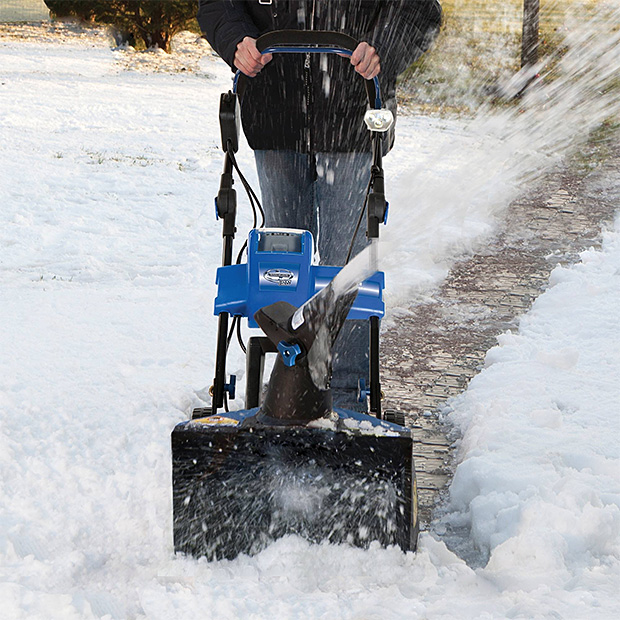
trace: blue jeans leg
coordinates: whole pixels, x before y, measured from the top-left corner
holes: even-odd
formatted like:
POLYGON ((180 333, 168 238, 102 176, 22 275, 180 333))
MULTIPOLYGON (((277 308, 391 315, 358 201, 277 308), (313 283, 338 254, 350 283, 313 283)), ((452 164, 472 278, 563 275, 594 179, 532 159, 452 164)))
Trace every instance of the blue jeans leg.
MULTIPOLYGON (((319 153, 315 156, 317 176, 315 184, 315 208, 318 213, 318 245, 322 265, 344 265, 353 235, 363 206, 370 173, 372 158, 371 153, 319 153)), ((355 240, 352 256, 358 254, 366 245, 366 222, 364 218, 355 240)))
MULTIPOLYGON (((371 153, 320 153, 312 156, 292 151, 255 151, 255 155, 267 226, 298 228, 308 230, 313 234, 320 257, 320 263, 327 265, 344 265, 349 248, 364 201, 372 159, 371 153)), ((360 378, 368 379, 368 358, 369 338, 368 321, 346 321, 334 348, 332 388, 335 406, 366 412, 366 403, 357 403, 357 385, 360 378)), ((364 219, 354 243, 353 257, 366 246, 364 219)))
MULTIPOLYGON (((335 265, 344 265, 364 202, 367 185, 369 180, 372 157, 370 153, 318 153, 316 157, 317 178, 316 187, 316 202, 318 211, 319 251, 322 264, 335 265)), ((334 347, 332 388, 335 406, 362 412, 367 412, 367 403, 357 403, 357 387, 359 379, 369 380, 369 326, 367 321, 348 320, 344 325, 334 347)), ((365 218, 355 238, 352 255, 357 255, 367 245, 365 218)))
POLYGON ((296 228, 311 231, 316 242, 317 234, 317 215, 315 207, 314 166, 309 155, 293 151, 257 150, 255 155, 262 200, 267 227, 296 228))

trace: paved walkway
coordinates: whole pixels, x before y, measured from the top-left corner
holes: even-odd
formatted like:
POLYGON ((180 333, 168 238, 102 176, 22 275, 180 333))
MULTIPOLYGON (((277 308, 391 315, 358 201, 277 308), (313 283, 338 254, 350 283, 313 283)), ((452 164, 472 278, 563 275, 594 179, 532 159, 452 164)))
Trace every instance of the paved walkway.
POLYGON ((432 302, 410 308, 412 315, 399 319, 398 325, 382 337, 382 387, 386 396, 383 407, 399 409, 407 414, 407 424, 414 429, 416 459, 422 527, 428 526, 433 505, 450 480, 452 465, 450 442, 436 415, 447 399, 463 391, 472 377, 482 368, 487 350, 495 345, 498 334, 518 327, 518 318, 529 309, 533 301, 546 287, 551 270, 559 263, 568 264, 578 261, 580 251, 600 244, 600 232, 620 207, 620 148, 615 146, 615 152, 593 171, 581 170, 574 161, 571 166, 549 173, 542 182, 510 206, 496 238, 490 241, 484 251, 455 264, 447 279, 435 293, 432 302))

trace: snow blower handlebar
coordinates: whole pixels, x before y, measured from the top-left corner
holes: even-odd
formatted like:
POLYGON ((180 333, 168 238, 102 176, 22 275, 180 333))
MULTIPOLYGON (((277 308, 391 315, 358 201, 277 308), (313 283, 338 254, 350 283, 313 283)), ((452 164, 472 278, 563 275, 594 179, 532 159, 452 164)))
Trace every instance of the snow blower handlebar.
MULTIPOLYGON (((381 109, 382 104, 379 81, 377 77, 370 80, 364 79, 370 110, 364 119, 372 134, 373 156, 371 187, 368 197, 367 224, 367 235, 369 239, 377 239, 379 235, 379 225, 385 222, 387 215, 387 207, 383 185, 382 152, 382 136, 393 124, 394 120, 390 111, 381 109)), ((343 33, 324 31, 282 30, 267 33, 256 39, 256 47, 261 54, 272 53, 327 53, 350 56, 359 44, 357 40, 343 33)), ((238 98, 242 97, 248 78, 238 70, 234 78, 233 92, 238 98)), ((232 143, 236 152, 237 141, 236 136, 232 143)), ((227 150, 223 136, 223 149, 227 150)))
MULTIPOLYGON (((357 40, 343 33, 324 31, 282 30, 267 33, 259 37, 256 41, 256 47, 261 54, 274 53, 326 53, 350 56, 359 44, 357 40)), ((378 78, 370 80, 364 80, 370 108, 381 109, 380 88, 378 78)), ((247 77, 238 70, 234 79, 233 91, 241 97, 245 88, 247 77)))
MULTIPOLYGON (((386 222, 387 214, 387 205, 383 188, 382 147, 384 133, 392 127, 394 119, 390 111, 381 109, 381 97, 379 81, 376 77, 371 80, 364 80, 370 109, 364 119, 372 135, 373 163, 371 173, 371 189, 368 195, 367 226, 367 235, 369 239, 377 239, 379 235, 379 225, 386 222)), ((256 40, 256 47, 261 54, 272 53, 327 53, 350 56, 359 44, 357 40, 343 33, 326 31, 279 30, 264 34, 256 40)), ((222 132, 222 148, 227 154, 230 148, 235 153, 238 148, 238 126, 239 118, 238 103, 242 96, 249 78, 240 71, 236 71, 232 92, 222 95, 220 111, 220 121, 222 132)))

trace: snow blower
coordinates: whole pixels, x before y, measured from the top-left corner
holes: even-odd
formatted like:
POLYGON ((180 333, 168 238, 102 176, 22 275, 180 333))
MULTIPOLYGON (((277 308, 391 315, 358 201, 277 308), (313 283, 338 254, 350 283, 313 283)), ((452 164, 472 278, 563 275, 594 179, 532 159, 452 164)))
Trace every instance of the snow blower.
MULTIPOLYGON (((394 120, 390 112, 381 108, 378 80, 365 80, 370 106, 365 119, 372 136, 373 160, 365 206, 369 248, 345 268, 313 264, 313 238, 308 230, 253 228, 236 262, 232 264, 236 211, 233 171, 237 172, 253 206, 260 203, 239 170, 234 156, 238 148, 238 101, 243 92, 244 76, 236 74, 232 91, 221 95, 220 122, 225 162, 215 206, 223 225, 223 265, 218 269, 215 313, 218 317, 218 337, 211 407, 195 409, 191 419, 176 426, 172 433, 173 487, 173 528, 175 551, 210 559, 234 558, 240 553, 255 554, 280 537, 293 533, 314 542, 345 543, 365 548, 373 541, 413 551, 418 537, 417 495, 411 433, 393 412, 382 412, 379 373, 379 325, 384 313, 384 274, 376 270, 376 243, 387 212, 382 169, 382 139, 394 120), (367 388, 363 379, 358 386, 360 402, 368 402, 370 415, 331 407, 331 347, 347 319, 368 319, 370 334, 370 380, 367 388), (246 355, 245 408, 230 412, 227 401, 235 396, 236 378, 226 376, 226 356, 235 328, 246 355), (266 335, 251 337, 245 347, 240 332, 240 318, 247 318, 249 327, 260 327, 266 335), (266 354, 277 356, 263 396, 263 368, 266 354), (247 263, 240 262, 247 247, 247 263)), ((358 42, 345 34, 314 31, 274 31, 257 39, 257 48, 263 53, 329 53, 350 56, 358 42)))

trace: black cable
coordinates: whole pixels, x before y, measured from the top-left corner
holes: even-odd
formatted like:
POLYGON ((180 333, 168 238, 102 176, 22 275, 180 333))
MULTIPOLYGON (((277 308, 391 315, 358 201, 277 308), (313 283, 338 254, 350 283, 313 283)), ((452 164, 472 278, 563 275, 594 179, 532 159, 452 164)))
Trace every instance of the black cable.
POLYGON ((253 189, 241 171, 237 163, 233 152, 229 149, 228 153, 232 164, 239 177, 244 188, 248 196, 254 215, 254 228, 256 228, 257 220, 256 208, 260 212, 261 218, 261 222, 260 227, 263 227, 265 223, 265 214, 261 203, 253 189))
POLYGON ((243 341, 241 330, 241 320, 238 320, 237 325, 237 337, 239 345, 241 348, 244 354, 247 354, 247 350, 245 345, 243 341))
MULTIPOLYGON (((265 213, 261 203, 253 189, 247 180, 246 181, 244 176, 242 182, 248 194, 248 196, 252 196, 261 215, 261 222, 260 227, 264 227, 265 223, 265 213)), ((239 174, 241 178, 241 173, 239 173, 239 174)))
MULTIPOLYGON (((261 217, 260 227, 264 227, 265 223, 265 213, 261 203, 258 197, 238 166, 233 150, 230 147, 227 152, 234 169, 237 173, 246 192, 253 212, 253 228, 257 228, 258 218, 257 209, 261 217)), ((227 337, 226 350, 227 354, 235 328, 236 326, 238 342, 244 354, 247 352, 245 344, 243 342, 241 331, 241 316, 234 317, 227 337)), ((246 239, 237 256, 236 263, 240 264, 245 250, 247 249, 247 239, 246 239)), ((224 407, 227 412, 228 410, 227 396, 225 392, 224 397, 224 407)))
POLYGON ((243 256, 243 254, 247 247, 247 238, 240 250, 237 257, 236 264, 240 264, 243 256))
MULTIPOLYGON (((265 221, 265 214, 261 203, 256 194, 247 180, 240 170, 235 158, 233 151, 229 149, 228 153, 232 164, 239 177, 246 192, 253 212, 253 228, 257 228, 257 208, 261 216, 260 228, 264 227, 265 221)), ((237 256, 236 264, 240 264, 243 254, 247 247, 247 238, 237 256)))
POLYGON ((240 316, 234 316, 227 336, 226 345, 226 353, 228 353, 228 351, 236 325, 239 320, 240 316))
POLYGON ((355 240, 357 236, 366 211, 368 200, 369 195, 372 185, 372 174, 368 183, 366 191, 365 198, 354 232, 352 237, 347 255, 345 262, 345 266, 351 259, 355 243, 355 240))

